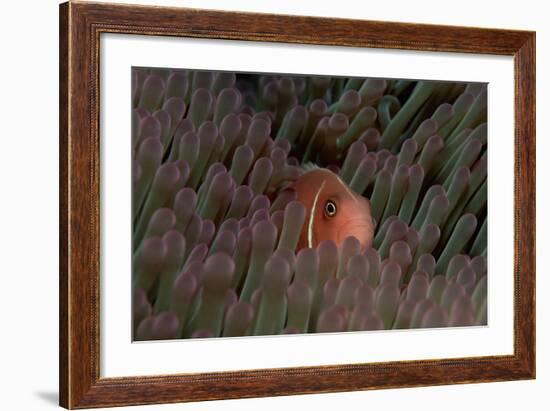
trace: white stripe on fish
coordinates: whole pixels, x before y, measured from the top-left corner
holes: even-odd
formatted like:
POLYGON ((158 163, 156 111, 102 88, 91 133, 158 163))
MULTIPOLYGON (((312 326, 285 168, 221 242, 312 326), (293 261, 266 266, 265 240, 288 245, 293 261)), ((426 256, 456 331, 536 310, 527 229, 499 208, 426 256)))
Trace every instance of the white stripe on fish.
POLYGON ((308 225, 308 245, 311 249, 313 246, 313 223, 315 214, 316 206, 319 196, 325 185, 325 181, 323 181, 320 187, 316 193, 314 199, 312 207, 310 214, 308 225))
POLYGON ((348 187, 337 174, 336 176, 339 182, 354 201, 357 203, 358 201, 356 197, 357 196, 353 194, 348 187))

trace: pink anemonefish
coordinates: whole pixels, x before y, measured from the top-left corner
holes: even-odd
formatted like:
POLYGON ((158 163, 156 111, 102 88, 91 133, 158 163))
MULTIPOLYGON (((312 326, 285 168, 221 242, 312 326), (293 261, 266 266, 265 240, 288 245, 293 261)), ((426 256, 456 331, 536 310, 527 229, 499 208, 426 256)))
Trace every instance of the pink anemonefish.
POLYGON ((311 166, 306 166, 306 172, 289 186, 297 192, 297 200, 304 204, 307 210, 305 220, 298 243, 297 249, 308 247, 316 247, 321 241, 329 239, 334 241, 336 245, 341 244, 347 236, 354 236, 359 240, 362 250, 369 248, 373 242, 374 224, 371 214, 370 202, 364 197, 354 192, 334 173, 328 169, 311 166))

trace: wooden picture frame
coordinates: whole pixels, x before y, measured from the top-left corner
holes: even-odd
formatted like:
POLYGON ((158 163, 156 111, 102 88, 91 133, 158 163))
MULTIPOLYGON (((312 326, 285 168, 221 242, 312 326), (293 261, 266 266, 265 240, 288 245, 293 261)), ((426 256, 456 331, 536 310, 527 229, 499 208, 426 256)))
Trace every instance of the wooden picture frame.
POLYGON ((291 16, 211 11, 191 9, 70 2, 60 5, 60 353, 60 405, 67 408, 84 408, 329 392, 527 379, 535 378, 535 32, 291 16), (241 40, 446 52, 477 53, 514 57, 515 86, 514 271, 514 355, 451 359, 402 361, 375 363, 169 375, 144 377, 100 378, 99 296, 99 199, 99 61, 100 37, 101 33, 123 33, 127 34, 241 40))

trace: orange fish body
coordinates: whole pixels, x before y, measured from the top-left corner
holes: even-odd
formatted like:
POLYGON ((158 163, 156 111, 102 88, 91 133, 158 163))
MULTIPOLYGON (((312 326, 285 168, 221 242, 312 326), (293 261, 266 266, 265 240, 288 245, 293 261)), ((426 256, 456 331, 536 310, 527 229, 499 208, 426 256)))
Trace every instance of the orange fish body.
POLYGON ((328 169, 316 168, 304 174, 292 184, 291 188, 297 192, 297 200, 306 206, 306 218, 299 238, 298 249, 309 247, 315 247, 323 240, 332 240, 338 245, 342 243, 347 236, 354 236, 360 241, 362 251, 370 247, 373 239, 374 227, 369 200, 351 190, 338 176, 328 169))

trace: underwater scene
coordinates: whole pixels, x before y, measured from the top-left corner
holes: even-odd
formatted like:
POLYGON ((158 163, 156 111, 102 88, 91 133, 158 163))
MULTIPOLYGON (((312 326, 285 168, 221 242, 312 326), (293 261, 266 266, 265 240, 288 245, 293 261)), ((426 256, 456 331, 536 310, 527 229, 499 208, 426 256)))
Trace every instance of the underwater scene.
POLYGON ((264 74, 149 68, 132 68, 132 290, 133 340, 140 341, 175 339, 453 327, 487 325, 487 84, 397 79, 308 76, 288 74, 264 74))

